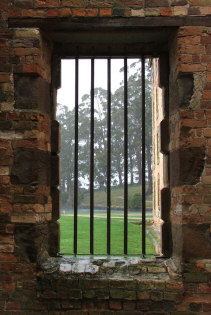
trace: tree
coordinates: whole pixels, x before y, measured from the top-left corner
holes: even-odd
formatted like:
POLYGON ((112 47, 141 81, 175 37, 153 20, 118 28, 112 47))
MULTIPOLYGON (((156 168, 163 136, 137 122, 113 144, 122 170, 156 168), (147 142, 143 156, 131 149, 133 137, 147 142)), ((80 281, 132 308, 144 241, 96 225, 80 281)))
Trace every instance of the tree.
MULTIPOLYGON (((133 72, 128 79, 128 159, 129 181, 132 184, 142 182, 142 126, 141 95, 142 91, 141 84, 141 75, 140 62, 135 62, 130 66, 133 72)), ((94 175, 94 184, 97 189, 105 189, 107 184, 107 90, 100 88, 96 88, 94 92, 95 103, 94 118, 94 158, 95 162, 94 175)), ((111 184, 122 186, 123 182, 124 156, 124 87, 122 82, 120 87, 112 94, 111 101, 111 180, 111 184)), ((59 105, 57 118, 61 125, 62 140, 61 144, 62 148, 61 157, 61 184, 62 190, 72 196, 74 181, 74 132, 75 126, 74 109, 70 110, 65 106, 59 105)), ((82 97, 82 101, 79 105, 79 142, 78 169, 79 187, 85 187, 89 179, 90 165, 90 112, 91 104, 90 95, 87 94, 82 97)), ((146 115, 145 119, 146 123, 146 144, 145 148, 146 162, 146 172, 148 185, 147 194, 151 194, 152 190, 152 163, 151 159, 152 153, 152 117, 151 94, 151 76, 149 67, 146 64, 146 75, 145 82, 146 88, 145 92, 146 100, 145 109, 146 115)))

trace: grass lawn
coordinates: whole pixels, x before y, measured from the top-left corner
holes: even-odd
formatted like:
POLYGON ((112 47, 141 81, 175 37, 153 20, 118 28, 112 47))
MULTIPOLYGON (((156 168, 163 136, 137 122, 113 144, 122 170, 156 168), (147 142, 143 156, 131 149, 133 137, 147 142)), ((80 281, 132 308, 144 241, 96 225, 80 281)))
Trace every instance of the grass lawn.
MULTIPOLYGON (((112 187, 111 192, 111 207, 114 209, 124 208, 124 191, 123 187, 119 188, 112 187)), ((94 203, 96 208, 102 208, 102 207, 106 208, 107 202, 107 194, 105 190, 96 190, 94 193, 94 203)), ((137 185, 129 185, 128 188, 128 196, 132 195, 136 193, 141 193, 141 185, 135 184, 137 185)), ((80 207, 85 208, 89 208, 90 201, 89 198, 89 193, 85 193, 84 198, 80 204, 80 207)), ((152 195, 148 196, 146 196, 146 207, 148 208, 152 208, 152 195)))
MULTIPOLYGON (((62 215, 60 219, 61 238, 60 249, 62 253, 73 253, 73 216, 62 215)), ((107 225, 106 224, 107 221, 105 217, 100 216, 99 218, 97 214, 94 220, 94 252, 97 254, 106 254, 107 225)), ((123 237, 124 226, 124 222, 122 217, 118 218, 112 218, 111 223, 111 254, 118 254, 122 255, 123 253, 124 235, 123 237)), ((130 218, 128 223, 128 254, 137 254, 137 255, 141 253, 141 226, 130 222, 140 221, 140 217, 136 219, 130 218)), ((85 254, 89 253, 89 217, 79 216, 78 219, 78 253, 82 253, 85 254)), ((146 240, 146 251, 150 254, 154 254, 155 252, 151 243, 147 237, 146 240)))

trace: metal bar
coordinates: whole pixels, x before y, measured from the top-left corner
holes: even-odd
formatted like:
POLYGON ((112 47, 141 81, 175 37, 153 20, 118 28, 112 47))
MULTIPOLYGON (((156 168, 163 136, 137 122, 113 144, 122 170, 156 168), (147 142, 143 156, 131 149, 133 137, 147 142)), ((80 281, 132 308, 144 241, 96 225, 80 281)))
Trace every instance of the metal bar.
POLYGON ((127 71, 127 58, 124 58, 124 254, 127 255, 128 247, 127 245, 128 241, 128 92, 127 71))
MULTIPOLYGON (((144 255, 142 254, 131 254, 130 252, 130 256, 139 256, 143 257, 148 256, 152 256, 156 258, 162 258, 163 260, 163 256, 161 256, 158 254, 151 254, 149 253, 144 255)), ((67 255, 71 256, 75 254, 73 253, 60 253, 59 255, 63 256, 67 255)), ((78 253, 77 256, 79 256, 83 255, 84 256, 88 256, 92 254, 88 253, 78 253)), ((107 252, 106 254, 98 253, 93 254, 96 256, 107 256, 107 252)), ((122 253, 117 253, 113 254, 112 252, 112 256, 123 256, 122 253)))
POLYGON ((111 225, 111 192, 110 188, 111 184, 111 60, 112 59, 108 58, 107 63, 107 112, 107 254, 110 255, 111 239, 111 235, 110 231, 111 225))
POLYGON ((75 61, 75 145, 74 164, 74 253, 76 256, 77 252, 77 225, 78 205, 78 82, 79 78, 78 73, 78 58, 76 58, 75 61))
POLYGON ((146 216, 145 218, 146 212, 146 205, 145 194, 146 190, 145 183, 145 58, 143 55, 141 59, 142 65, 142 254, 145 255, 146 253, 146 216))
POLYGON ((94 254, 94 58, 91 58, 91 115, 90 134, 90 254, 94 254))

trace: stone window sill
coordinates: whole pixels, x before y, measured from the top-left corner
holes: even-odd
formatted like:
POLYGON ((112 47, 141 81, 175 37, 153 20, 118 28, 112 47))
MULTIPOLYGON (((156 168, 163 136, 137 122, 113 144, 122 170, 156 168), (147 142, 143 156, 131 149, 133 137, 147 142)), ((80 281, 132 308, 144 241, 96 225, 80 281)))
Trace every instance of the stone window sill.
POLYGON ((133 278, 142 279, 154 279, 167 281, 171 279, 176 279, 180 278, 180 274, 177 272, 172 259, 155 258, 121 257, 51 257, 41 264, 41 271, 45 274, 55 274, 62 278, 66 276, 73 278, 80 276, 80 278, 110 278, 135 279, 133 278))

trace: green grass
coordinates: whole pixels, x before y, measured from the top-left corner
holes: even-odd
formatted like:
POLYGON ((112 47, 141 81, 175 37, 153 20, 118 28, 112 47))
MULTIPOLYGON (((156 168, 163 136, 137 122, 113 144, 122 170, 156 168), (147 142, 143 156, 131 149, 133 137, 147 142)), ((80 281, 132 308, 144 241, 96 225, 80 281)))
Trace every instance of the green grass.
MULTIPOLYGON (((114 209, 123 209, 124 207, 124 189, 123 187, 119 188, 119 187, 116 188, 112 187, 111 192, 111 207, 114 209)), ((105 207, 106 209, 107 199, 107 195, 106 191, 100 190, 94 192, 94 200, 95 208, 101 208, 105 207)), ((128 196, 132 195, 136 193, 141 193, 141 185, 129 185, 128 188, 128 196)), ((85 208, 89 208, 89 193, 85 193, 84 200, 80 203, 80 207, 85 208)), ((152 208, 152 195, 148 196, 146 196, 146 207, 148 208, 152 208)))
MULTIPOLYGON (((63 253, 73 253, 73 216, 62 215, 60 221, 61 236, 60 251, 63 253)), ((106 224, 107 221, 105 217, 95 217, 94 222, 94 250, 95 254, 106 254, 107 225, 106 224)), ((112 218, 111 227, 111 254, 123 254, 124 234, 124 223, 123 218, 112 218)), ((141 253, 141 226, 130 222, 140 221, 140 217, 136 219, 130 218, 128 224, 128 254, 137 254, 137 255, 141 253)), ((90 233, 89 224, 89 218, 80 216, 78 218, 78 254, 85 254, 89 253, 89 231, 90 233)), ((155 253, 152 245, 149 239, 146 237, 146 245, 147 253, 151 254, 155 253)))

